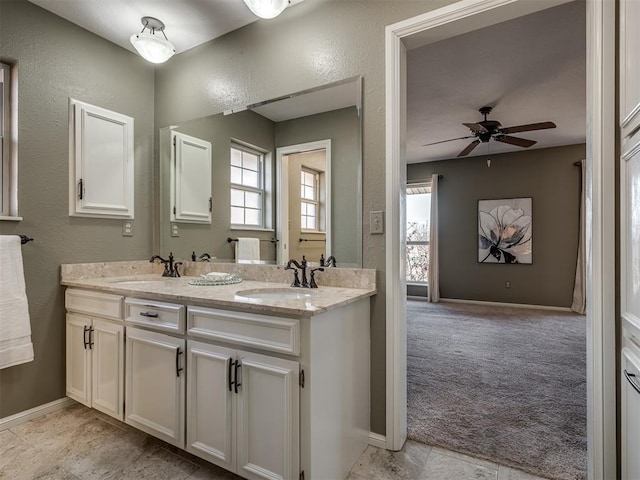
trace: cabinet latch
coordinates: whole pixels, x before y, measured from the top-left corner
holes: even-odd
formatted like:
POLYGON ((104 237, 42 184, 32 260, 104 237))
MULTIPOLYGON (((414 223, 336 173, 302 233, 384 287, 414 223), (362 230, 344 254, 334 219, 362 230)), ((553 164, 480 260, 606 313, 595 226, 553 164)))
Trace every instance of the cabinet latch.
POLYGON ((299 377, 299 383, 300 387, 304 388, 305 384, 305 375, 304 370, 300 370, 299 377))

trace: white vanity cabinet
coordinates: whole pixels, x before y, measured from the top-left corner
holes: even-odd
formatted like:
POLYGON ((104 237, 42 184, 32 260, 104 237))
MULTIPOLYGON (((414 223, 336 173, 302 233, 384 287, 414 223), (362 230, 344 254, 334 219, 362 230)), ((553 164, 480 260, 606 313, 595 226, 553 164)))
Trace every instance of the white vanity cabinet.
POLYGON ((66 308, 68 312, 66 319, 66 395, 87 406, 92 407, 118 419, 123 420, 124 384, 124 327, 122 323, 122 296, 71 289, 66 291, 66 308))
POLYGON ((184 448, 185 384, 185 340, 164 334, 127 326, 125 386, 125 422, 180 448, 184 448))
POLYGON ((187 451, 249 479, 299 478, 299 362, 188 340, 187 451))

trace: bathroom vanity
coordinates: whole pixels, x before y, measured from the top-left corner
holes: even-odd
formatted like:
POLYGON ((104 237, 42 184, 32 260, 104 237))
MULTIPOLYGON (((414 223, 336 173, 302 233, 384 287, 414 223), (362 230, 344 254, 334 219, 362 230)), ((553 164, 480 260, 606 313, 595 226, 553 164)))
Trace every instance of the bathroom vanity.
MULTIPOLYGON (((163 278, 157 273, 139 273, 148 267, 140 263, 134 275, 109 275, 114 271, 63 265, 67 319, 67 396, 248 479, 344 478, 369 442, 369 302, 375 291, 375 272, 361 271, 374 281, 364 288, 322 287, 315 289, 292 288, 286 283, 246 279, 238 284, 219 286, 197 286, 188 284, 193 277, 163 278)), ((289 279, 289 274, 280 267, 252 266, 256 277, 289 279)), ((358 272, 344 269, 351 282, 358 272)), ((244 277, 251 276, 245 266, 244 277)))

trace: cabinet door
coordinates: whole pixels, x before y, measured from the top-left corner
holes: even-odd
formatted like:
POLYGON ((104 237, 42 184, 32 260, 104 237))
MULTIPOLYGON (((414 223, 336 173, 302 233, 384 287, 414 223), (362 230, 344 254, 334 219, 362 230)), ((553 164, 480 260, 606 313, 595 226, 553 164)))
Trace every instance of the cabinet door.
POLYGON ((621 401, 622 411, 622 425, 623 425, 621 438, 622 448, 622 480, 631 480, 640 479, 640 457, 638 454, 638 445, 640 445, 640 358, 632 353, 629 348, 624 348, 622 352, 622 385, 621 389, 622 397, 621 401))
POLYGON ((235 350, 193 341, 188 341, 187 398, 187 450, 195 455, 229 470, 235 470, 235 449, 233 445, 233 412, 234 390, 231 384, 234 371, 232 362, 235 350))
POLYGON ((237 474, 249 479, 299 479, 299 364, 295 362, 247 352, 237 351, 241 367, 238 372, 239 392, 237 399, 237 441, 237 474))
POLYGON ((80 315, 67 314, 66 321, 66 394, 71 398, 91 408, 91 352, 88 347, 90 334, 91 318, 80 315))
POLYGON ((133 118, 70 98, 70 216, 77 216, 123 218, 132 219, 134 215, 134 124, 133 118))
POLYGON ((185 341, 168 335, 127 327, 126 332, 125 402, 126 409, 125 422, 180 448, 184 448, 184 396, 185 392, 184 371, 184 353, 185 341))
POLYGON ((91 335, 92 365, 92 404, 94 408, 123 421, 124 385, 124 327, 110 322, 94 319, 91 335))
POLYGON ((172 140, 173 144, 171 168, 171 193, 172 207, 171 221, 189 223, 211 223, 212 197, 212 170, 211 143, 203 140, 176 132, 172 132, 172 140))

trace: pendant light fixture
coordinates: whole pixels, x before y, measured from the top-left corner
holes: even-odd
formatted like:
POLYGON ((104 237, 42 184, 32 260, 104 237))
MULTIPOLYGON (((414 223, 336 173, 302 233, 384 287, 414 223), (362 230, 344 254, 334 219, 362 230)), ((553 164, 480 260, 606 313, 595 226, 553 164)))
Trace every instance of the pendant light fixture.
POLYGON ((164 31, 165 26, 163 22, 153 17, 146 16, 141 18, 141 22, 143 26, 142 32, 134 34, 130 37, 130 41, 138 53, 146 60, 152 63, 164 63, 175 54, 175 49, 172 43, 168 41, 164 31), (162 32, 162 36, 156 35, 156 31, 162 32), (145 32, 148 28, 149 32, 145 32))
POLYGON ((257 16, 266 19, 276 18, 289 4, 289 0, 244 0, 244 1, 251 11, 257 16))

